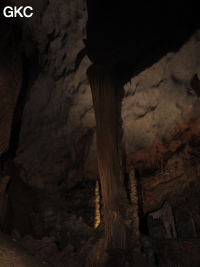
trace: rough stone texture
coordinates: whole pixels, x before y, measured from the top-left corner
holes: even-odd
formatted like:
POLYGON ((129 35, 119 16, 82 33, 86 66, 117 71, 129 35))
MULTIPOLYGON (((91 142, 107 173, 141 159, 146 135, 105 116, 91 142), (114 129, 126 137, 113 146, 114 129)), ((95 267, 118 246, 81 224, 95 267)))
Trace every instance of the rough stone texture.
MULTIPOLYGON (((74 2, 66 6, 64 1, 55 4, 51 0, 48 5, 45 1, 36 2, 34 9, 38 11, 31 20, 21 19, 33 31, 33 41, 37 42, 40 56, 41 71, 35 83, 31 89, 31 94, 25 107, 21 129, 19 147, 15 161, 18 166, 22 179, 32 186, 38 188, 51 187, 57 184, 72 187, 79 181, 90 179, 96 179, 98 175, 97 170, 94 115, 91 95, 86 76, 86 70, 90 63, 84 55, 84 45, 82 40, 85 36, 86 20, 87 18, 84 1, 74 2)), ((163 154, 173 152, 181 145, 176 136, 185 130, 194 118, 198 117, 199 111, 198 106, 199 102, 198 98, 190 83, 196 73, 200 75, 198 54, 200 49, 199 43, 198 32, 176 53, 169 53, 152 66, 130 80, 132 82, 125 85, 125 95, 122 108, 122 113, 124 136, 124 144, 127 162, 131 161, 138 166, 145 166, 150 169, 162 166, 163 154), (171 139, 176 139, 172 144, 171 139)))
MULTIPOLYGON (((25 0, 9 0, 13 5, 33 5, 34 15, 31 19, 21 18, 23 33, 22 49, 28 58, 33 57, 35 53, 39 55, 39 69, 33 71, 39 73, 30 89, 23 113, 18 150, 14 159, 19 172, 11 174, 11 182, 6 190, 9 197, 8 210, 12 210, 13 214, 8 214, 9 230, 27 248, 41 259, 47 259, 51 253, 50 261, 56 266, 65 266, 69 259, 75 259, 82 245, 93 231, 91 227, 94 221, 94 180, 98 179, 94 113, 91 94, 86 75, 86 70, 91 63, 87 57, 83 41, 86 36, 86 25, 87 19, 86 4, 84 0, 35 1, 25 0), (31 234, 40 240, 35 240, 26 234, 31 234)), ((159 210, 165 202, 169 203, 173 210, 178 238, 200 237, 199 194, 200 163, 199 159, 200 145, 200 110, 199 106, 200 50, 200 34, 198 30, 178 51, 165 54, 160 60, 134 77, 124 87, 125 93, 122 105, 124 164, 124 172, 131 163, 135 169, 138 185, 139 209, 142 231, 146 232, 150 228, 150 235, 155 238, 163 238, 165 234, 161 224, 149 221, 148 213, 159 210), (159 235, 154 234, 159 230, 159 235)), ((162 266, 177 266, 183 263, 179 258, 180 252, 185 244, 174 241, 173 246, 178 254, 174 261, 169 242, 164 241, 160 249, 155 244, 154 249, 162 266)), ((192 250, 191 262, 199 263, 198 251, 199 244, 187 242, 187 258, 192 250)), ((120 60, 129 58, 130 53, 121 47, 124 40, 120 40, 118 51, 125 51, 115 59, 116 50, 110 55, 110 59, 120 60)), ((104 56, 104 49, 101 48, 103 41, 99 43, 100 55, 104 56)), ((146 50, 146 43, 141 39, 143 43, 142 51, 146 50)), ((141 43, 136 43, 135 50, 139 49, 141 43)), ((132 44, 126 43, 125 47, 130 48, 132 44)), ((148 34, 145 40, 151 43, 148 34)), ((112 45, 118 40, 116 35, 112 45)), ((138 51, 133 51, 136 59, 138 51)))
POLYGON ((61 267, 65 267, 66 265, 72 267, 77 267, 81 266, 80 262, 79 264, 77 263, 76 254, 72 245, 67 246, 63 251, 59 251, 53 239, 45 237, 40 240, 37 240, 30 236, 25 237, 19 241, 20 245, 21 245, 27 249, 40 260, 43 261, 47 259, 48 266, 61 267))
POLYGON ((1 239, 0 246, 0 265, 3 267, 28 267, 26 266, 35 267, 42 267, 49 266, 49 267, 52 265, 48 264, 48 265, 43 262, 43 263, 35 258, 30 254, 29 254, 21 247, 15 242, 2 233, 0 233, 0 241, 1 239))
POLYGON ((86 77, 86 70, 90 63, 85 54, 83 39, 85 39, 87 14, 85 1, 72 1, 67 4, 62 0, 58 2, 49 1, 48 6, 45 1, 38 1, 32 6, 36 11, 31 19, 24 22, 32 31, 34 41, 37 42, 40 56, 41 71, 34 85, 31 89, 31 93, 28 101, 25 106, 21 129, 19 147, 15 161, 18 165, 22 179, 34 187, 41 188, 47 187, 59 183, 71 187, 84 178, 84 165, 90 150, 89 145, 93 138, 94 116, 92 110, 92 102, 90 90, 86 77))
POLYGON ((200 59, 198 56, 200 52, 200 44, 197 38, 200 32, 196 32, 187 43, 183 45, 179 51, 175 53, 168 53, 150 68, 147 69, 135 77, 131 79, 130 83, 125 85, 125 96, 123 101, 122 112, 124 135, 124 142, 127 159, 131 158, 134 163, 140 162, 141 165, 146 165, 150 167, 157 164, 157 161, 162 159, 164 150, 174 152, 181 144, 177 137, 181 132, 188 127, 191 120, 197 118, 200 112, 199 104, 200 100, 192 88, 191 81, 196 73, 200 76, 200 59), (154 155, 150 155, 154 146, 155 149, 157 145, 157 150, 154 155), (168 144, 174 139, 173 147, 168 144), (141 156, 135 156, 140 153, 141 156))
MULTIPOLYGON (((66 7, 63 0, 56 4, 50 1, 48 6, 42 1, 34 19, 25 22, 32 30, 34 39, 38 44, 41 67, 39 75, 31 90, 30 96, 25 106, 20 136, 19 148, 15 159, 22 179, 34 188, 48 188, 55 191, 60 187, 71 188, 79 183, 83 184, 89 179, 98 179, 96 154, 95 129, 94 114, 90 90, 86 76, 86 70, 90 63, 84 53, 84 45, 81 39, 85 38, 86 16, 85 4, 79 1, 66 7), (79 8, 75 7, 78 2, 79 8), (78 15, 78 19, 73 19, 78 15), (63 10, 67 10, 65 14, 63 10)), ((131 79, 124 87, 125 93, 122 105, 123 135, 124 152, 126 165, 131 163, 138 169, 140 176, 139 195, 142 202, 142 209, 144 213, 150 212, 160 208, 165 200, 170 201, 173 207, 177 207, 177 196, 181 199, 184 195, 189 197, 193 189, 188 189, 190 183, 195 183, 195 188, 199 188, 198 179, 198 144, 199 135, 198 118, 200 112, 199 101, 192 82, 196 73, 200 78, 200 63, 198 55, 200 51, 199 30, 176 52, 170 52, 165 55, 156 63, 131 79), (193 164, 195 172, 189 167, 193 164), (196 163, 191 163, 195 159, 196 163)))
POLYGON ((194 267, 199 266, 200 262, 199 252, 200 244, 198 239, 186 239, 178 240, 180 239, 176 239, 174 240, 170 240, 169 242, 165 242, 165 240, 154 240, 153 244, 156 247, 158 260, 157 264, 162 267, 167 266, 187 267, 188 266, 194 267))
MULTIPOLYGON (((35 83, 31 89, 31 94, 25 106, 21 130, 19 147, 15 161, 18 165, 22 179, 34 187, 41 188, 59 183, 71 188, 79 181, 90 178, 97 179, 97 168, 95 142, 94 119, 90 89, 85 74, 87 68, 90 64, 89 60, 84 55, 84 45, 82 40, 85 36, 87 15, 84 1, 71 2, 66 6, 65 2, 60 0, 56 4, 52 1, 37 1, 33 4, 34 16, 30 19, 21 18, 22 22, 30 28, 38 48, 40 57, 41 71, 35 83)), ((162 165, 162 153, 174 151, 181 145, 177 139, 170 148, 169 141, 175 137, 190 120, 198 116, 198 98, 191 86, 190 82, 195 74, 199 72, 199 60, 197 56, 199 52, 199 45, 198 32, 176 53, 169 53, 158 62, 132 79, 130 84, 125 85, 125 96, 123 101, 122 114, 124 134, 125 151, 127 158, 141 165, 146 165, 150 168, 155 165, 162 165)), ((13 5, 30 4, 30 1, 23 1, 19 3, 12 1, 13 5)), ((31 47, 26 46, 26 54, 31 53, 31 47)), ((25 31, 25 40, 28 38, 25 31)))

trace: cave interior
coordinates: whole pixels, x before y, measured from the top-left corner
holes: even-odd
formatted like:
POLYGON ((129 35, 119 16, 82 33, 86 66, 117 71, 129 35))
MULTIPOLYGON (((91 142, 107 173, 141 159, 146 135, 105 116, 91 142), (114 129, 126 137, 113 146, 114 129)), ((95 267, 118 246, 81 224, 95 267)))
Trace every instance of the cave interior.
POLYGON ((25 267, 49 266, 56 267, 102 267, 111 266, 126 267, 137 266, 195 267, 200 266, 200 74, 200 18, 197 4, 195 0, 139 1, 126 0, 122 2, 99 0, 37 0, 33 2, 29 0, 1 0, 0 33, 0 234, 0 267, 16 266, 25 267), (33 17, 28 17, 4 18, 2 10, 7 6, 33 6, 33 17))

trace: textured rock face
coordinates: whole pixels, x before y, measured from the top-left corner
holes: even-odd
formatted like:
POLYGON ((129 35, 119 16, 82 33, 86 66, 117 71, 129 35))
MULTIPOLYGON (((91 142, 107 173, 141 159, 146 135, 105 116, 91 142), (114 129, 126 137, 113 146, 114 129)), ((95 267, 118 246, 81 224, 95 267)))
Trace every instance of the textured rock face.
POLYGON ((134 163, 140 162, 141 165, 150 167, 157 164, 163 157, 162 153, 167 151, 174 152, 181 144, 178 137, 188 128, 190 127, 191 121, 198 117, 200 112, 199 105, 200 102, 198 96, 192 86, 192 81, 196 73, 200 76, 200 60, 198 56, 200 51, 200 44, 198 40, 199 31, 195 33, 187 43, 183 45, 179 51, 175 53, 168 53, 150 68, 145 70, 137 76, 131 79, 131 82, 125 85, 125 96, 123 101, 122 114, 124 134, 125 149, 127 157, 132 159, 134 163))
MULTIPOLYGON (((35 187, 42 188, 56 184, 63 184, 67 187, 71 187, 84 179, 94 179, 98 178, 96 155, 94 112, 90 90, 86 76, 86 70, 91 63, 85 55, 83 40, 86 36, 86 26, 87 18, 86 3, 82 1, 72 1, 67 4, 61 0, 55 3, 51 1, 36 1, 32 4, 29 0, 19 2, 12 0, 11 3, 15 5, 32 5, 34 9, 34 15, 31 19, 21 18, 24 28, 24 51, 29 57, 35 48, 27 41, 29 36, 26 31, 26 26, 31 30, 33 42, 37 45, 41 68, 38 76, 33 86, 28 100, 25 106, 21 128, 19 147, 15 160, 18 166, 22 179, 35 187)), ((198 106, 199 100, 191 85, 191 81, 196 73, 199 74, 199 33, 197 32, 177 53, 169 53, 152 66, 133 78, 130 83, 125 85, 125 94, 122 105, 122 113, 124 136, 124 145, 127 161, 141 167, 156 169, 163 164, 163 154, 174 152, 181 144, 177 137, 188 128, 192 120, 198 117, 199 110, 198 106)))
MULTIPOLYGON (((69 258, 75 259, 93 231, 95 203, 94 194, 95 181, 90 181, 98 179, 96 143, 96 133, 92 98, 86 74, 86 70, 91 63, 87 57, 83 41, 86 37, 87 12, 85 0, 34 1, 26 0, 8 0, 14 5, 33 5, 35 15, 30 19, 20 18, 23 32, 22 49, 27 58, 35 62, 38 54, 39 68, 31 66, 30 72, 38 74, 30 88, 23 112, 19 144, 14 160, 18 169, 11 173, 14 166, 8 167, 9 174, 1 180, 1 192, 2 212, 8 200, 11 214, 5 214, 5 230, 21 241, 24 246, 43 260, 48 258, 56 266, 64 266, 69 263, 69 258), (24 237, 31 233, 34 237, 24 237), (43 238, 36 241, 32 238, 43 238), (10 180, 8 187, 6 178, 10 180)), ((200 233, 199 190, 200 164, 199 160, 200 144, 200 110, 199 106, 200 84, 200 33, 198 30, 178 51, 166 53, 160 60, 133 77, 124 87, 124 97, 122 102, 123 156, 125 179, 130 166, 136 170, 137 190, 139 201, 139 213, 142 232, 149 230, 149 236, 163 238, 166 234, 162 222, 151 220, 149 213, 158 214, 165 205, 169 206, 173 215, 178 238, 199 237, 200 233)), ((127 66, 134 66, 130 61, 134 58, 137 64, 149 45, 153 45, 155 40, 150 38, 151 34, 146 28, 145 20, 141 22, 141 27, 135 32, 138 42, 128 39, 119 19, 117 25, 125 39, 118 40, 117 30, 106 40, 106 36, 112 31, 113 20, 104 33, 105 40, 99 35, 96 42, 87 42, 88 55, 95 62, 109 64, 121 63, 127 66), (149 33, 142 38, 144 31, 149 33), (113 50, 109 48, 117 43, 113 50), (97 47, 90 48, 96 43, 97 47), (109 39, 112 43, 106 44, 109 39)), ((157 19, 166 22, 154 8, 155 17, 149 27, 152 31, 157 23, 157 19)), ((162 263, 162 249, 166 249, 171 256, 171 252, 165 240, 160 251, 155 245, 162 263)), ((114 6, 110 6, 106 14, 108 21, 114 6)), ((182 244, 173 240, 173 246, 181 248, 182 244)), ((163 28, 161 24, 154 33, 154 37, 163 28)), ((187 5, 184 9, 177 8, 187 16, 187 5)), ((131 70, 121 69, 128 76, 131 70)), ((131 190, 125 183, 128 196, 131 190)), ((176 10, 172 9, 176 23, 176 10)), ((170 36, 170 32, 162 32, 162 37, 166 34, 170 36)), ((188 243, 188 256, 192 245, 188 243)), ((106 216, 101 203, 102 215, 106 216)), ((144 12, 143 6, 137 16, 144 12)), ((153 15, 147 11, 149 20, 153 15)), ((128 223, 133 224, 132 216, 128 223)), ((112 184, 108 193, 114 188, 112 184)), ((169 8, 173 7, 174 1, 169 8)), ((108 103, 112 102, 107 98, 108 103)))
POLYGON ((33 257, 33 255, 27 253, 27 251, 21 247, 15 242, 2 233, 0 233, 1 242, 0 247, 1 254, 0 261, 1 266, 5 266, 9 267, 13 266, 14 267, 20 266, 25 267, 25 266, 36 267, 42 267, 49 266, 49 263, 48 265, 43 262, 43 263, 33 257))
MULTIPOLYGON (((83 179, 84 168, 84 164, 89 151, 89 146, 93 136, 94 118, 92 110, 92 101, 90 91, 86 77, 86 70, 90 63, 85 54, 83 39, 85 39, 87 15, 85 1, 70 1, 67 4, 62 0, 58 2, 51 1, 47 2, 36 1, 32 8, 37 11, 32 18, 26 21, 22 20, 30 28, 33 33, 33 40, 37 42, 40 56, 41 71, 34 85, 31 89, 31 94, 29 99, 25 106, 20 137, 20 143, 15 162, 19 165, 19 168, 21 177, 30 184, 40 188, 60 182, 60 184, 64 183, 70 187, 76 184, 76 182, 83 179)), ((30 3, 26 0, 26 4, 30 3)))
MULTIPOLYGON (((200 51, 199 34, 199 30, 175 53, 169 53, 151 67, 132 79, 131 82, 125 85, 125 96, 123 100, 122 113, 124 136, 124 147, 126 155, 126 164, 133 164, 140 173, 139 190, 139 194, 141 194, 142 208, 145 213, 160 208, 165 201, 171 201, 178 212, 177 202, 182 206, 185 198, 189 199, 189 205, 196 207, 195 198, 198 198, 199 184, 198 180, 199 174, 199 115, 200 113, 198 91, 199 87, 194 85, 196 75, 200 76, 200 63, 198 55, 200 51), (150 176, 147 175, 153 171, 155 173, 150 176)), ((181 207, 186 211, 188 207, 181 207)))
MULTIPOLYGON (((34 8, 38 12, 29 20, 22 19, 24 24, 31 28, 33 39, 38 45, 41 66, 41 70, 37 79, 31 89, 31 93, 24 110, 20 136, 19 148, 15 159, 22 179, 33 187, 42 188, 58 186, 71 187, 84 180, 98 178, 96 154, 95 127, 94 114, 91 94, 86 75, 86 70, 91 63, 85 55, 83 40, 85 38, 87 14, 84 1, 71 2, 68 6, 64 1, 60 1, 55 4, 52 0, 48 3, 44 1, 36 2, 34 8)), ((168 53, 152 66, 133 78, 124 86, 125 94, 122 105, 122 115, 124 135, 123 140, 127 164, 131 163, 144 173, 154 170, 163 169, 170 156, 189 141, 190 135, 187 129, 192 128, 193 120, 199 116, 199 100, 191 82, 196 74, 200 76, 200 65, 198 56, 200 48, 198 31, 176 52, 168 53), (189 134, 180 141, 180 137, 186 130, 189 134)), ((152 207, 146 207, 146 210, 152 209, 160 205, 166 199, 162 197, 157 203, 152 203, 152 207)), ((31 53, 31 49, 25 53, 31 53)), ((197 131, 193 134, 198 135, 197 131)))

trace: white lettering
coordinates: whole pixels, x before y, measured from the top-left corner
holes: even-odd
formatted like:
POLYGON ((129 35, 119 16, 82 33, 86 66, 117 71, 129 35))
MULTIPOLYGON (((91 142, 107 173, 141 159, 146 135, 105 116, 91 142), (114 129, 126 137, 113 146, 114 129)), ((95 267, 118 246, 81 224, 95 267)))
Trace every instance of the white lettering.
POLYGON ((24 8, 22 6, 18 8, 16 7, 14 7, 14 17, 17 17, 17 13, 20 17, 24 17, 23 16, 20 11, 20 10, 24 8))
POLYGON ((33 16, 33 8, 30 6, 23 7, 23 6, 18 7, 14 6, 15 7, 7 6, 6 6, 3 11, 4 16, 8 18, 11 17, 17 17, 18 14, 21 17, 25 17, 29 18, 33 16))
POLYGON ((31 9, 29 10, 33 11, 33 8, 30 6, 28 6, 24 8, 24 12, 23 12, 25 17, 28 17, 26 18, 31 17, 32 17, 33 13, 34 12, 30 12, 29 16, 26 12, 27 9, 31 9))
POLYGON ((3 13, 5 17, 13 17, 13 8, 9 6, 8 6, 4 8, 3 13))

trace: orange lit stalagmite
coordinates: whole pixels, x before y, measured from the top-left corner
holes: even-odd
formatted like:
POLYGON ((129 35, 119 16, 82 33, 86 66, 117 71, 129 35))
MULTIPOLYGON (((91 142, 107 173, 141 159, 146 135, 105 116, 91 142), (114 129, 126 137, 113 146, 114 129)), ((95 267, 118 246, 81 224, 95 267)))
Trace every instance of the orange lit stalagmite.
MULTIPOLYGON (((96 122, 97 141, 98 161, 104 211, 105 229, 105 237, 104 250, 110 251, 117 250, 118 256, 119 258, 116 260, 115 266, 125 266, 125 259, 123 256, 119 257, 119 250, 120 251, 127 251, 129 245, 128 232, 130 236, 130 223, 127 222, 129 210, 129 205, 123 183, 124 177, 121 162, 121 141, 120 106, 123 87, 115 85, 115 81, 114 74, 109 70, 99 66, 93 65, 88 68, 87 73, 91 88, 93 100, 96 122)), ((109 265, 108 260, 101 259, 102 263, 97 266, 105 266, 109 265)))

